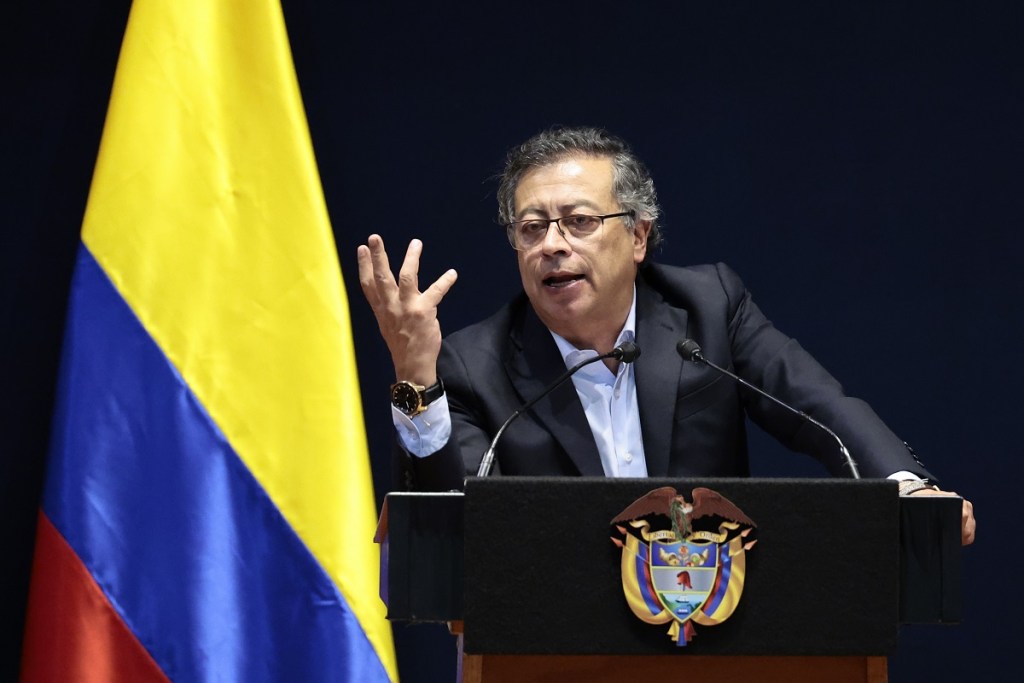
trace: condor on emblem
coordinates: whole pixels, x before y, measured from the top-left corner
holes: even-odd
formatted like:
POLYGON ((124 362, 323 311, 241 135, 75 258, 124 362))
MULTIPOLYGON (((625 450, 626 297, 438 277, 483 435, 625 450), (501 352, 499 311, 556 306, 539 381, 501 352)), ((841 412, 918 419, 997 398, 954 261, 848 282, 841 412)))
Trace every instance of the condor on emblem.
POLYGON ((696 632, 692 622, 706 626, 718 625, 732 615, 741 597, 745 572, 745 554, 757 541, 751 536, 756 525, 735 505, 715 491, 705 488, 694 488, 690 503, 672 487, 661 487, 638 499, 611 521, 621 538, 611 538, 622 551, 621 564, 623 588, 628 605, 637 617, 649 624, 672 623, 668 632, 679 646, 685 646, 696 632))

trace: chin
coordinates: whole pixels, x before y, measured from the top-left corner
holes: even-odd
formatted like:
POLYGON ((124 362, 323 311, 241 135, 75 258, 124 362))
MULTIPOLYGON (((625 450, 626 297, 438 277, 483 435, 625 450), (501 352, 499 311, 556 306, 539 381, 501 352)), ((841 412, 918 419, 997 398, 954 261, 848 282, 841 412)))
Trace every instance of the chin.
POLYGON ((538 315, 548 328, 577 345, 574 339, 578 339, 585 326, 584 321, 588 319, 588 309, 574 304, 559 306, 550 306, 537 310, 538 315))

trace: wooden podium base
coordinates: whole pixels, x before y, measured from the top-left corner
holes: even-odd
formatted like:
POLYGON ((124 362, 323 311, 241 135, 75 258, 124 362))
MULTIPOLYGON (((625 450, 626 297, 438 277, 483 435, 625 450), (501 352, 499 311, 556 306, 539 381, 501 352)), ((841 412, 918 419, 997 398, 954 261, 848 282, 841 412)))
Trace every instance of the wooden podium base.
POLYGON ((703 683, 821 683, 888 683, 886 657, 801 657, 797 656, 755 657, 684 656, 568 656, 464 655, 461 664, 461 683, 564 683, 574 681, 585 681, 589 683, 620 683, 624 681, 663 680, 699 680, 703 683))
POLYGON ((470 655, 463 652, 462 622, 451 622, 448 627, 458 638, 459 666, 457 683, 562 683, 580 681, 591 683, 618 683, 636 680, 699 680, 703 683, 807 683, 888 683, 887 657, 839 656, 737 656, 663 655, 659 656, 545 655, 470 655))

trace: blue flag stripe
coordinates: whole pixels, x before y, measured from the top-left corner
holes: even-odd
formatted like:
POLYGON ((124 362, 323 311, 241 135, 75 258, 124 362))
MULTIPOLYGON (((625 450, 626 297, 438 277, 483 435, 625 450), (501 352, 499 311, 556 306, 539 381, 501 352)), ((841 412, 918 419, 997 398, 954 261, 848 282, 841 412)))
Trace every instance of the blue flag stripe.
POLYGON ((388 681, 387 673, 344 598, 278 511, 83 244, 80 250, 71 296, 44 508, 128 625, 171 680, 213 680, 252 681, 291 680, 388 681))

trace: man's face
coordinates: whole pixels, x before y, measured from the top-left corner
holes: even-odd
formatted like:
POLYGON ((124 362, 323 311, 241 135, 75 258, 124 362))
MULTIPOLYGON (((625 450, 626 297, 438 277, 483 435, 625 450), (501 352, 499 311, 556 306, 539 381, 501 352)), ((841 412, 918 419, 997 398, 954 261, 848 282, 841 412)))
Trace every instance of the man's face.
MULTIPOLYGON (((537 314, 547 327, 581 348, 593 348, 601 352, 610 351, 629 311, 637 268, 644 258, 650 223, 640 220, 632 231, 626 229, 623 217, 606 219, 598 235, 584 242, 567 241, 552 224, 541 243, 526 251, 518 251, 518 262, 524 288, 537 314)), ((613 170, 611 159, 585 156, 573 156, 528 172, 519 183, 515 192, 515 219, 556 218, 572 214, 602 215, 622 211, 612 194, 613 170)))

